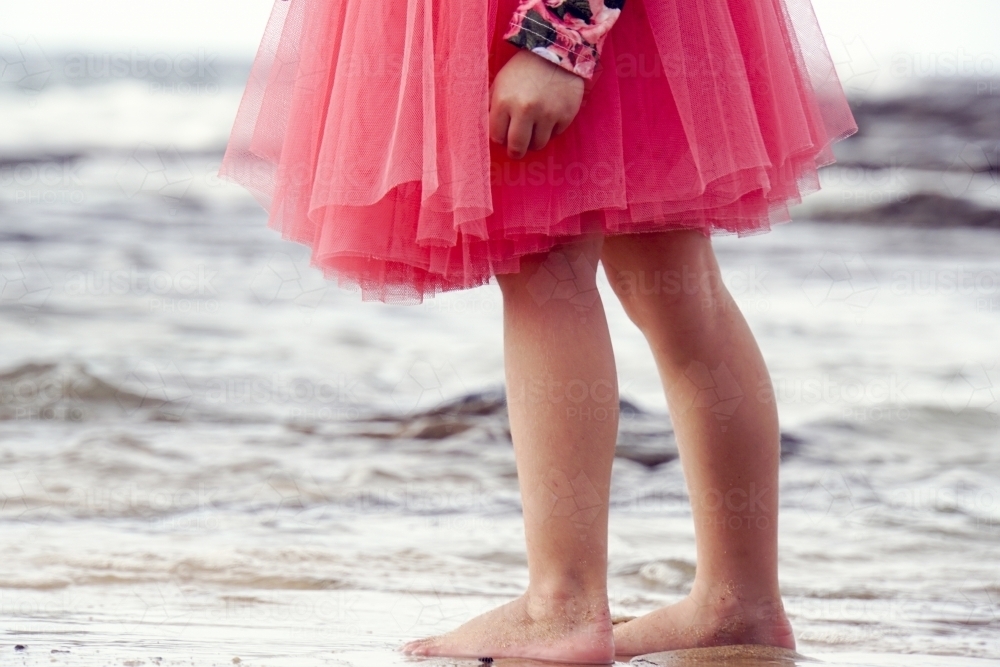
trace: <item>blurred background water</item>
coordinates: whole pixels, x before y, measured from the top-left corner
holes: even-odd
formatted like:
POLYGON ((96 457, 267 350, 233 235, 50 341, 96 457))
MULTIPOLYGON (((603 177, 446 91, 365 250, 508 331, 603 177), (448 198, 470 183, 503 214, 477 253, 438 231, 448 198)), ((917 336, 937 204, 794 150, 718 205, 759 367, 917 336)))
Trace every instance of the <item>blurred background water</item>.
MULTIPOLYGON (((0 656, 44 660, 139 664, 165 661, 378 664, 370 651, 446 629, 521 592, 526 580, 519 497, 503 401, 501 302, 496 285, 438 296, 417 307, 366 303, 320 278, 303 247, 280 241, 249 194, 215 176, 270 2, 1 2, 0 7, 0 575, 0 656)), ((725 278, 758 338, 774 378, 782 424, 781 577, 800 651, 813 654, 908 653, 984 659, 1000 654, 1000 183, 1000 56, 995 43, 997 4, 815 1, 860 127, 858 136, 837 146, 838 164, 822 171, 823 189, 796 210, 796 221, 760 236, 715 241, 725 278)), ((685 595, 694 571, 693 525, 662 393, 646 344, 602 281, 617 356, 623 405, 613 486, 610 555, 612 612, 637 615, 685 595)))

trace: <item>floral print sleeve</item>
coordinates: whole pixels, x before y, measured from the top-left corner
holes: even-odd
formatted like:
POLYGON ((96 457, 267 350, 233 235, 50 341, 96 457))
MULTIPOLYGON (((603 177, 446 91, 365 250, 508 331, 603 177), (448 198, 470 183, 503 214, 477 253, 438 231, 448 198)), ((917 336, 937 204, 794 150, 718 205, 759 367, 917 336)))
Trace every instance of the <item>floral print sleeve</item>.
POLYGON ((504 39, 518 47, 527 49, 568 70, 586 79, 592 78, 605 37, 620 14, 625 0, 520 0, 517 9, 512 17, 504 39))

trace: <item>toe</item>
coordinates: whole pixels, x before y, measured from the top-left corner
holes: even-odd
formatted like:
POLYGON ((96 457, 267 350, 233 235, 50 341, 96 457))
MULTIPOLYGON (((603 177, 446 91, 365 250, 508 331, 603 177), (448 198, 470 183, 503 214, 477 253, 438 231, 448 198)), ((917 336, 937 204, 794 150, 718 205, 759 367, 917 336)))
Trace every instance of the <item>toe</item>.
POLYGON ((400 651, 405 654, 413 654, 426 640, 421 639, 408 642, 401 646, 399 650, 400 651))
POLYGON ((440 636, 434 636, 426 639, 421 646, 419 655, 426 656, 440 656, 445 655, 444 646, 445 643, 440 636))
POLYGON ((413 655, 428 656, 435 655, 434 650, 437 645, 438 645, 437 638, 431 637, 422 641, 420 647, 413 655))
POLYGON ((434 637, 411 641, 404 645, 401 649, 405 654, 417 656, 427 656, 434 645, 434 637))

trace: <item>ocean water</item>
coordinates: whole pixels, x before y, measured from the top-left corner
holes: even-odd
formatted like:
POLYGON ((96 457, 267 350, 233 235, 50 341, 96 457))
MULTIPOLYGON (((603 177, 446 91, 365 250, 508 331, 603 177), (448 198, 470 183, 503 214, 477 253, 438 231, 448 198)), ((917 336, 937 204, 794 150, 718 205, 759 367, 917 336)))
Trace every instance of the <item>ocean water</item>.
MULTIPOLYGON (((527 581, 517 482, 504 409, 500 294, 496 285, 436 297, 417 307, 365 303, 309 268, 307 249, 280 240, 248 193, 214 177, 247 72, 244 64, 213 63, 209 77, 82 74, 50 58, 48 71, 26 55, 21 75, 6 75, 0 100, 0 309, 0 662, 83 664, 285 664, 384 665, 404 662, 390 652, 404 640, 442 631, 519 594, 527 581)), ((915 228, 802 219, 760 236, 715 240, 724 276, 759 340, 775 382, 782 427, 780 582, 801 652, 841 664, 894 664, 892 654, 913 654, 905 664, 984 664, 1000 652, 1000 230, 988 228, 915 228)), ((683 597, 695 571, 693 526, 664 401, 649 350, 602 281, 625 404, 613 480, 609 583, 613 614, 640 614, 683 597)), ((889 173, 847 153, 854 161, 824 171, 826 205, 950 187, 955 168, 910 167, 889 173)), ((994 172, 977 170, 961 194, 987 205, 998 196, 994 172)))

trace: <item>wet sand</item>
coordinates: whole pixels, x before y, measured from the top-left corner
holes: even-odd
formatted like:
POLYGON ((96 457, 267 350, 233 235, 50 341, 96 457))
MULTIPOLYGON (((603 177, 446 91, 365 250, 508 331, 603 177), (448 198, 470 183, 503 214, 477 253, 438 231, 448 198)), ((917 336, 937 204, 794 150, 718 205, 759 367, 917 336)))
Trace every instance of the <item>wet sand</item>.
MULTIPOLYGON (((205 642, 185 646, 181 644, 127 648, 110 644, 101 649, 92 647, 47 650, 26 644, 22 650, 6 645, 1 660, 5 665, 100 665, 129 667, 178 665, 211 666, 293 665, 305 667, 312 665, 334 665, 340 667, 473 667, 487 664, 473 659, 431 658, 409 658, 383 646, 359 647, 343 650, 318 650, 307 654, 285 655, 228 650, 224 647, 205 642)), ((802 655, 792 651, 756 646, 734 646, 666 652, 637 657, 628 662, 617 661, 613 667, 790 667, 815 665, 819 667, 985 667, 996 663, 985 659, 912 654, 842 653, 802 655)), ((489 663, 495 667, 585 667, 570 664, 518 659, 502 659, 489 663)))
POLYGON ((770 646, 750 645, 729 646, 660 652, 636 657, 630 662, 645 667, 693 667, 707 665, 717 665, 729 667, 793 667, 805 663, 815 663, 816 659, 805 656, 795 651, 770 646))

